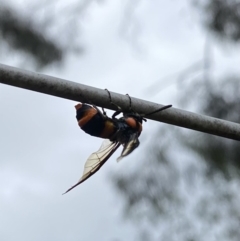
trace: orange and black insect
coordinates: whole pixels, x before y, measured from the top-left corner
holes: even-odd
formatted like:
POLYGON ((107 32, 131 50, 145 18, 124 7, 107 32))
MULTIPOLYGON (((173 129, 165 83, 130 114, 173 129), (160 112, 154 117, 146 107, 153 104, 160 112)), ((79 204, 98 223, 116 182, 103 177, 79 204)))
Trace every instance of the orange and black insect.
MULTIPOLYGON (((83 174, 80 180, 73 186, 67 190, 64 194, 68 192, 86 180, 100 169, 103 165, 111 156, 118 148, 121 145, 123 145, 123 149, 120 156, 117 160, 119 160, 128 155, 139 146, 140 143, 138 137, 140 136, 142 129, 142 122, 147 120, 144 117, 163 110, 171 107, 173 105, 168 105, 150 113, 142 115, 139 114, 134 111, 131 106, 131 99, 129 95, 130 105, 129 112, 122 111, 122 109, 117 106, 118 110, 113 114, 111 118, 107 116, 105 111, 101 112, 96 106, 83 103, 81 105, 80 103, 75 106, 77 114, 76 117, 79 125, 82 130, 89 134, 93 136, 102 138, 107 139, 102 144, 99 150, 91 154, 87 160, 85 164, 83 174), (123 113, 123 117, 119 118, 115 117, 121 113, 123 113)), ((110 93, 107 89, 109 96, 110 102, 116 106, 112 101, 110 93)))

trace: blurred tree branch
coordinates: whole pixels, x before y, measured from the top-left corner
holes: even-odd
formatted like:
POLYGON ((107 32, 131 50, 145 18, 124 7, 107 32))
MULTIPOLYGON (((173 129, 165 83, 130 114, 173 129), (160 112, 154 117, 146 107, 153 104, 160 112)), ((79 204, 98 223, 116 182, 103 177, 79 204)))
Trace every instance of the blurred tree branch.
POLYGON ((236 42, 240 40, 240 2, 235 0, 209 0, 205 1, 199 0, 193 0, 193 2, 199 9, 201 13, 202 18, 204 19, 204 23, 207 28, 218 36, 224 39, 236 42))
MULTIPOLYGON (((185 240, 192 241, 215 240, 239 240, 240 234, 239 224, 240 216, 239 208, 240 196, 238 190, 240 180, 239 143, 233 141, 199 133, 190 134, 183 129, 163 127, 156 135, 151 137, 151 141, 141 155, 137 156, 139 158, 133 170, 115 174, 112 179, 116 189, 124 201, 125 216, 136 223, 139 235, 143 229, 148 235, 147 240, 167 240, 172 241, 185 240)), ((206 42, 203 59, 199 62, 193 61, 194 64, 180 72, 176 78, 167 82, 174 82, 179 86, 178 99, 184 109, 195 106, 195 111, 204 113, 218 118, 225 119, 240 123, 240 101, 239 97, 240 89, 239 76, 227 75, 215 81, 210 74, 213 59, 211 46, 217 42, 206 42), (186 78, 192 81, 185 82, 186 78)), ((240 42, 240 2, 232 0, 193 0, 200 13, 208 32, 207 37, 212 33, 229 43, 240 42)), ((150 94, 162 87, 159 81, 148 90, 150 94)))
POLYGON ((73 1, 67 5, 65 5, 58 1, 48 1, 32 3, 26 8, 26 11, 19 10, 15 8, 11 4, 7 4, 0 0, 0 47, 13 55, 18 52, 22 57, 27 56, 27 62, 36 65, 36 67, 41 68, 53 63, 61 63, 64 59, 67 53, 71 52, 77 54, 84 52, 79 40, 79 31, 80 26, 79 17, 81 15, 90 7, 93 2, 101 2, 96 0, 86 1, 73 1))
POLYGON ((29 22, 24 21, 22 18, 17 16, 17 13, 13 13, 13 11, 7 8, 2 7, 0 10, 0 37, 6 41, 12 48, 16 50, 25 52, 29 54, 36 59, 38 65, 42 67, 56 61, 61 61, 63 56, 63 51, 60 47, 56 45, 56 43, 49 39, 42 33, 32 27, 29 22))

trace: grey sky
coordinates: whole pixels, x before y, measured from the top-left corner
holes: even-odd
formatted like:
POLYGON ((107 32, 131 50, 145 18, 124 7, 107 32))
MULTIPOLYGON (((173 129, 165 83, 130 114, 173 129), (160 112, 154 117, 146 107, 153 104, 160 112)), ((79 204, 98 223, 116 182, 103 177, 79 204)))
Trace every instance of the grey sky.
MULTIPOLYGON (((0 111, 1 115, 0 136, 0 184, 0 241, 35 241, 50 240, 54 241, 101 240, 131 240, 134 236, 133 229, 129 223, 123 223, 121 219, 122 203, 111 185, 109 175, 115 172, 123 172, 127 168, 133 168, 137 163, 137 156, 141 154, 141 145, 135 152, 117 164, 115 154, 101 170, 87 181, 63 197, 63 192, 77 181, 81 176, 85 160, 91 153, 99 148, 102 140, 88 135, 79 129, 75 117, 74 102, 8 86, 0 85, 0 111)), ((206 34, 200 26, 196 15, 184 1, 140 1, 133 14, 132 19, 124 25, 125 1, 105 1, 101 4, 92 4, 82 21, 82 40, 86 48, 85 56, 68 56, 64 67, 53 67, 45 69, 43 73, 101 88, 107 88, 112 91, 158 102, 162 104, 172 104, 178 106, 173 97, 176 91, 182 91, 173 84, 158 95, 152 96, 145 93, 144 89, 159 80, 161 84, 165 86, 161 79, 185 68, 202 58, 206 34)), ((228 52, 228 56, 214 47, 214 58, 213 74, 217 76, 233 66, 239 63, 240 57, 228 52)), ((0 63, 17 66, 18 62, 17 57, 5 56, 0 55, 0 63)), ((149 121, 144 126, 144 132, 140 139, 144 146, 143 138, 159 124, 149 121)), ((32 68, 28 66, 19 66, 28 69, 32 68)))

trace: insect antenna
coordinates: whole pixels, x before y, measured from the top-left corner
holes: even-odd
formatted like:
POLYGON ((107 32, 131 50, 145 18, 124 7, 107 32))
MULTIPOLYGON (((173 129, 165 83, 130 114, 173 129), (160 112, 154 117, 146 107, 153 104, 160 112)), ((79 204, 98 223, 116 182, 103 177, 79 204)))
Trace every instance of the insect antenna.
POLYGON ((172 105, 167 105, 165 106, 164 106, 152 112, 142 115, 143 116, 147 116, 161 111, 172 107, 172 105))
MULTIPOLYGON (((172 105, 167 105, 160 108, 154 111, 150 112, 146 114, 139 115, 132 107, 132 102, 131 98, 129 94, 125 94, 128 96, 129 100, 129 111, 138 115, 146 122, 147 121, 144 117, 148 116, 153 114, 164 110, 172 107, 172 105)), ((116 107, 117 107, 118 110, 113 114, 112 118, 114 118, 119 114, 122 112, 123 112, 121 107, 115 104, 112 100, 110 92, 109 93, 108 89, 104 89, 107 91, 109 98, 110 103, 116 107)))
MULTIPOLYGON (((152 112, 150 112, 146 114, 140 115, 146 123, 147 120, 144 118, 143 117, 156 113, 161 111, 172 107, 172 105, 167 105, 165 106, 164 106, 152 112)), ((130 111, 137 114, 137 112, 133 110, 132 105, 132 101, 130 96, 128 95, 130 94, 125 94, 128 96, 129 100, 129 107, 130 111)))

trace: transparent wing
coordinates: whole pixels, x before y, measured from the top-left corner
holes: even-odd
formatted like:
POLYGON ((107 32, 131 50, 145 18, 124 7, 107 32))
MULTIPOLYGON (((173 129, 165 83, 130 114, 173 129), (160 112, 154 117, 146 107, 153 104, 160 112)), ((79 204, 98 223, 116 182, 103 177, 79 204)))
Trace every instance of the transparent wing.
POLYGON ((119 161, 124 157, 128 155, 139 146, 140 143, 138 139, 139 134, 137 133, 135 133, 131 135, 128 142, 127 143, 122 146, 124 146, 121 154, 120 157, 117 158, 117 161, 119 161))
POLYGON ((84 169, 83 174, 80 180, 73 186, 67 190, 64 194, 68 192, 86 180, 100 169, 102 166, 110 157, 117 149, 120 145, 120 143, 116 142, 112 142, 108 140, 105 140, 102 144, 99 150, 91 154, 87 160, 84 166, 84 169))

